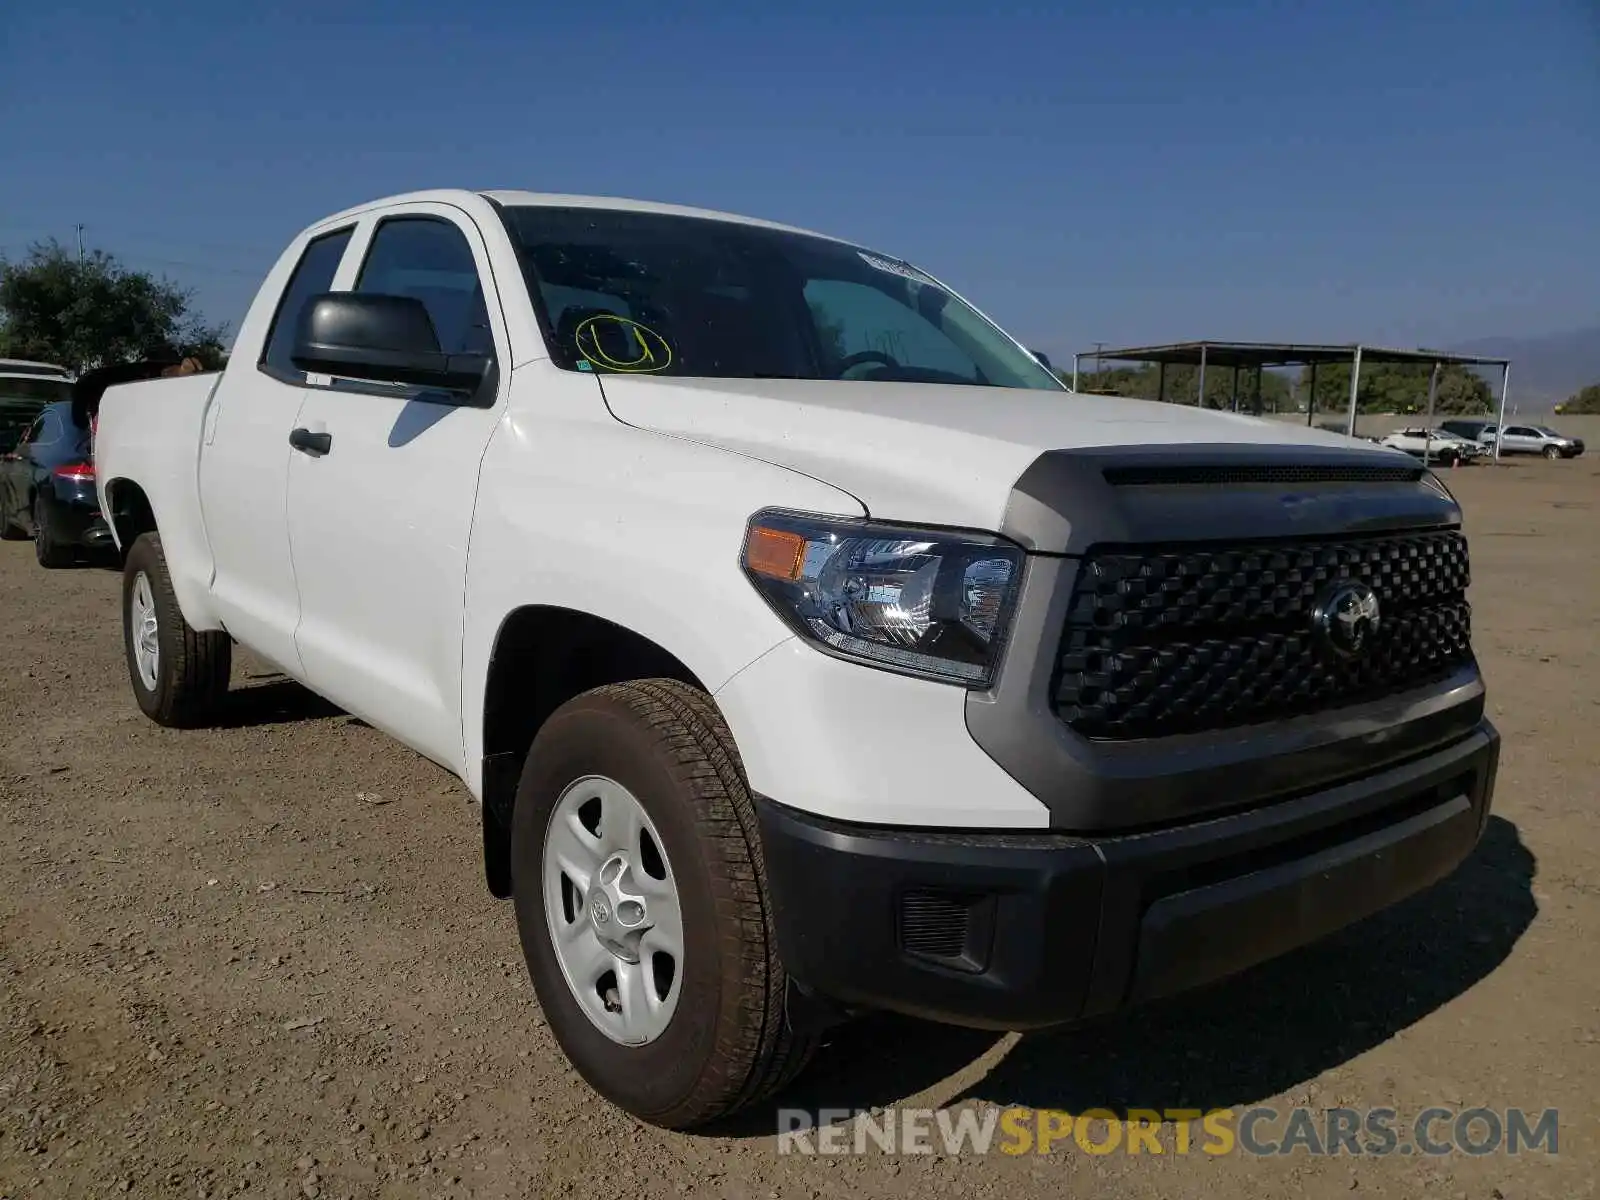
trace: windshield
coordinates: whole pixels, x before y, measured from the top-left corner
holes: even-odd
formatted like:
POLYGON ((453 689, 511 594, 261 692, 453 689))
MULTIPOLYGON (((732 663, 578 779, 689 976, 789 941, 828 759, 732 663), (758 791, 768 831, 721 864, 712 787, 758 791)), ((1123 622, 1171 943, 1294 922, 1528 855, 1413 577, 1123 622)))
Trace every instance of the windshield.
POLYGON ((22 433, 49 403, 70 399, 73 385, 69 380, 32 375, 24 376, 0 375, 0 449, 8 451, 15 446, 22 433))
POLYGON ((707 218, 596 208, 513 206, 503 210, 560 367, 585 371, 732 378, 788 378, 959 384, 1065 390, 1056 376, 971 307, 906 262, 822 238, 707 218))

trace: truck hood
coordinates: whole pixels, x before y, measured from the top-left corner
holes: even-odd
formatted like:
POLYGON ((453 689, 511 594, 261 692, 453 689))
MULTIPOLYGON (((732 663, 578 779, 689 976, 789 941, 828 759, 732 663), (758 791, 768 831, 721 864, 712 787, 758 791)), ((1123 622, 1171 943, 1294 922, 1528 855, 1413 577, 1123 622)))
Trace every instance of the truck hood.
POLYGON ((1377 450, 1369 444, 1291 423, 1164 403, 1046 391, 990 387, 814 380, 680 379, 612 374, 600 378, 612 415, 629 425, 710 445, 809 475, 853 494, 873 518, 982 529, 998 529, 1014 483, 1040 455, 1049 451, 1121 446, 1194 445, 1290 445, 1377 450))

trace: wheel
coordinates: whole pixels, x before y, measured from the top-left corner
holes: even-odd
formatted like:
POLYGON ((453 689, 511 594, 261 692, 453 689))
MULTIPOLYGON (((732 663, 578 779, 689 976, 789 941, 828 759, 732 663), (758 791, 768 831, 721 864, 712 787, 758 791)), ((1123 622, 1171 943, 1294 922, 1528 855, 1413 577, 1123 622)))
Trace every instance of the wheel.
POLYGON ((788 979, 778 959, 754 809, 731 736, 709 695, 674 680, 648 680, 593 689, 554 712, 533 742, 519 782, 512 827, 512 879, 520 942, 542 1010, 564 1052, 585 1080, 605 1098, 647 1123, 674 1129, 693 1127, 732 1113, 774 1092, 803 1068, 815 1043, 792 1033, 785 1013, 788 979))
POLYGON ((1543 456, 1550 461, 1555 461, 1561 457, 1561 452, 1558 446, 1553 445, 1549 445, 1543 448, 1543 456))
POLYGON ((75 563, 77 557, 71 544, 63 545, 56 540, 43 497, 36 497, 33 506, 34 540, 36 558, 40 566, 50 569, 67 568, 75 563))
POLYGON ((184 619, 174 594, 158 533, 143 533, 133 542, 125 559, 123 585, 123 623, 127 665, 139 709, 159 724, 178 727, 201 725, 213 719, 227 692, 231 667, 231 639, 221 631, 196 632, 184 619))

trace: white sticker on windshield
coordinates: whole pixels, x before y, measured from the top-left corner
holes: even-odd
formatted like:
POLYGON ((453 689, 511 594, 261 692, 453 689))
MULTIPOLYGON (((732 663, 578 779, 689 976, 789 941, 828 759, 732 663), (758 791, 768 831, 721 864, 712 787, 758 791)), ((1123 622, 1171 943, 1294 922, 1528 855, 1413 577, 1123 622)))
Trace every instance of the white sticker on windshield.
POLYGON ((932 279, 906 264, 883 258, 858 250, 858 254, 864 262, 875 269, 899 276, 920 284, 931 286, 937 286, 932 279))

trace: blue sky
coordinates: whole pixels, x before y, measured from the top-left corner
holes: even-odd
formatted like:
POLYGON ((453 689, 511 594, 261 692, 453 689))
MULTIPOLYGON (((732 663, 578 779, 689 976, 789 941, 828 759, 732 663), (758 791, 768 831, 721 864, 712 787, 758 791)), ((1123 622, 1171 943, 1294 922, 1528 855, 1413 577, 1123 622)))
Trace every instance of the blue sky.
POLYGON ((347 204, 421 186, 514 187, 627 195, 725 208, 822 229, 910 258, 949 281, 1024 340, 1059 355, 1094 344, 1195 338, 1377 340, 1410 345, 1563 330, 1600 322, 1600 5, 1591 0, 1149 0, 957 3, 657 4, 299 3, 244 5, 59 0, 14 6, 0 35, 0 117, 7 168, 0 176, 0 250, 14 256, 34 237, 70 241, 82 221, 89 242, 194 287, 205 314, 236 326, 261 274, 296 229, 347 204))

